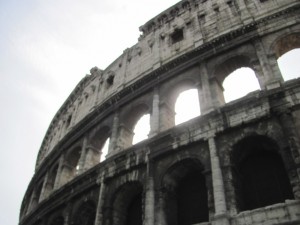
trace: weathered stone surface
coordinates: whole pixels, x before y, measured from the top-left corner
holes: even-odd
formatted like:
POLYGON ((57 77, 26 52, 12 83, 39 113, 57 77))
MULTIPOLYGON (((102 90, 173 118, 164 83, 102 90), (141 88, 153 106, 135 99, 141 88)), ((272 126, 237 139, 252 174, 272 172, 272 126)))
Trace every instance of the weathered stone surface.
POLYGON ((130 224, 163 225, 197 224, 206 225, 235 225, 300 224, 300 112, 300 79, 284 82, 275 59, 289 50, 300 46, 300 4, 298 0, 275 1, 216 0, 181 1, 140 27, 142 34, 137 44, 128 49, 105 70, 91 68, 91 74, 83 78, 57 113, 50 125, 41 147, 36 164, 36 172, 24 196, 20 214, 20 225, 82 225, 83 221, 87 225, 126 225, 130 224), (251 67, 254 71, 262 89, 225 105, 222 83, 231 72, 240 67, 251 67), (198 89, 201 116, 174 127, 175 105, 176 99, 181 92, 191 88, 198 89), (151 117, 150 122, 151 130, 148 139, 132 146, 133 128, 139 118, 148 113, 151 117), (100 163, 101 150, 107 138, 111 138, 107 159, 100 163))

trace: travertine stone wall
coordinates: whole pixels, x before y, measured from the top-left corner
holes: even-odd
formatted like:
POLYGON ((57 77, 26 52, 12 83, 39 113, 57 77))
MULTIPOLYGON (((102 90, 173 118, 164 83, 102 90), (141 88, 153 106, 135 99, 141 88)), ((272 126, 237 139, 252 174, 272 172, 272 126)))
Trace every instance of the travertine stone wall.
POLYGON ((20 214, 20 225, 80 225, 83 217, 88 225, 127 225, 132 218, 138 224, 154 225, 181 224, 181 219, 186 224, 244 225, 249 224, 300 224, 300 132, 300 80, 283 81, 277 62, 278 57, 291 49, 300 47, 300 4, 298 0, 214 0, 181 1, 139 27, 142 32, 137 44, 128 49, 105 70, 91 68, 91 74, 82 79, 57 113, 50 125, 38 155, 35 174, 24 197, 20 214), (249 143, 254 148, 258 147, 281 167, 282 182, 287 191, 281 199, 273 198, 271 203, 264 202, 261 206, 250 207, 241 193, 241 182, 238 169, 242 160, 252 155, 241 150, 241 143, 249 143), (254 70, 261 89, 242 98, 226 104, 223 95, 223 81, 231 72, 242 67, 248 67, 254 70), (201 115, 175 127, 175 103, 179 93, 192 88, 198 91, 201 115), (150 133, 148 139, 132 146, 133 128, 139 118, 146 114, 150 115, 150 133), (181 208, 195 197, 200 201, 190 201, 192 214, 197 215, 194 222, 187 222, 186 216, 189 212, 181 208), (105 160, 101 162, 103 144, 110 137, 109 151, 105 160), (200 197, 184 190, 193 184, 199 189, 200 197))

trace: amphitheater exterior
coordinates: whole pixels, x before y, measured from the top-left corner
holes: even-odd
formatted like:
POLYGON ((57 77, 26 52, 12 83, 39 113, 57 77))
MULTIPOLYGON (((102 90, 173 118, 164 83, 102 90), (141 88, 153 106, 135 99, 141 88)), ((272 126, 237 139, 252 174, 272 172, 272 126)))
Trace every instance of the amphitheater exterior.
POLYGON ((82 79, 55 115, 47 131, 38 154, 35 173, 25 194, 21 207, 19 225, 214 225, 267 225, 300 224, 300 80, 296 79, 284 82, 276 60, 290 50, 300 47, 300 0, 183 0, 158 15, 139 28, 142 33, 136 45, 128 49, 104 70, 93 67, 91 73, 82 79), (243 66, 253 69, 261 89, 229 103, 224 102, 223 81, 233 71, 243 66), (174 120, 174 106, 179 93, 189 89, 197 89, 202 115, 176 126, 174 120), (133 127, 144 114, 150 114, 150 131, 148 139, 133 145, 133 127), (108 155, 102 154, 102 147, 109 137, 108 155))

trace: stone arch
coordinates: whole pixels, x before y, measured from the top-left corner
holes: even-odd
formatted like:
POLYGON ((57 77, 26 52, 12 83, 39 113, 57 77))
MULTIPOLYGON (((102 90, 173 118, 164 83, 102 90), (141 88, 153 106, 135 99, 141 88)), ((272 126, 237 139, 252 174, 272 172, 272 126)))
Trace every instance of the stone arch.
POLYGON ((147 103, 142 102, 138 102, 124 112, 121 118, 120 122, 119 133, 119 138, 118 136, 119 141, 119 145, 123 147, 123 148, 127 148, 131 146, 132 144, 134 133, 133 131, 136 124, 143 115, 150 114, 150 108, 147 103))
POLYGON ((204 169, 203 165, 198 159, 192 158, 187 158, 175 163, 169 167, 162 177, 161 182, 161 206, 164 213, 167 224, 182 225, 194 224, 209 221, 208 193, 206 179, 203 173, 204 169))
POLYGON ((282 35, 275 40, 272 44, 271 47, 271 51, 274 52, 277 58, 277 59, 281 56, 289 51, 294 49, 296 48, 300 48, 300 31, 291 33, 283 35, 282 35))
POLYGON ((75 177, 79 172, 79 162, 81 155, 82 148, 81 145, 77 145, 72 148, 66 153, 62 170, 61 178, 60 182, 63 184, 69 181, 75 177))
POLYGON ((184 78, 178 79, 174 81, 170 81, 167 88, 166 89, 162 91, 161 96, 162 100, 161 101, 160 107, 161 113, 162 118, 161 119, 163 122, 165 128, 167 129, 172 127, 175 126, 175 116, 176 114, 175 109, 175 105, 178 98, 180 94, 184 92, 192 89, 196 89, 198 93, 198 95, 199 111, 201 111, 200 107, 199 94, 197 85, 199 81, 191 77, 189 78, 184 78))
POLYGON ((56 164, 52 166, 49 170, 46 185, 45 183, 44 198, 45 198, 49 196, 54 189, 55 187, 55 183, 58 173, 58 168, 59 166, 57 162, 56 164))
POLYGON ((281 35, 275 39, 271 45, 269 56, 270 57, 272 56, 275 62, 274 66, 278 71, 278 73, 280 73, 282 77, 285 81, 299 77, 299 70, 300 72, 299 66, 297 62, 297 60, 292 60, 291 55, 296 55, 297 58, 300 52, 300 33, 299 29, 297 33, 297 31, 290 33, 282 35, 281 35))
POLYGON ((74 209, 73 214, 72 220, 72 224, 77 225, 94 225, 96 217, 96 211, 97 207, 96 203, 92 200, 89 200, 82 202, 78 207, 74 209))
POLYGON ((117 189, 113 195, 112 208, 112 216, 111 220, 113 225, 143 225, 143 209, 142 205, 143 199, 143 187, 141 183, 137 181, 132 181, 126 183, 122 185, 117 189))
POLYGON ((105 142, 110 138, 111 134, 111 128, 108 126, 104 126, 99 128, 91 135, 90 142, 90 144, 87 151, 87 159, 90 163, 91 164, 90 166, 96 165, 100 160, 101 159, 106 156, 102 152, 105 142))
POLYGON ((231 161, 233 165, 233 171, 234 185, 238 211, 250 210, 271 205, 276 203, 283 202, 287 199, 294 199, 291 186, 283 160, 279 153, 280 151, 278 144, 272 139, 264 135, 250 135, 245 137, 239 141, 233 146, 231 154, 231 161))
MULTIPOLYGON (((225 104, 224 91, 224 87, 223 85, 226 78, 230 77, 232 73, 239 69, 244 68, 250 68, 254 73, 257 80, 261 89, 264 85, 262 80, 255 71, 256 69, 254 65, 253 64, 253 59, 251 59, 249 55, 243 54, 238 54, 236 55, 232 55, 229 57, 227 57, 216 66, 216 68, 213 73, 213 77, 211 79, 211 83, 215 83, 214 88, 215 97, 218 99, 221 104, 225 104)), ((239 87, 236 88, 240 88, 240 85, 239 87)))

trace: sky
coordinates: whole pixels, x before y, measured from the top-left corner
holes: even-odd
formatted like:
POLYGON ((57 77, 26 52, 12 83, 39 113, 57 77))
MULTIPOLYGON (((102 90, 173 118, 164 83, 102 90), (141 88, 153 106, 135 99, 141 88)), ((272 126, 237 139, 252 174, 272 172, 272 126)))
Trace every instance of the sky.
POLYGON ((1 111, 0 122, 1 126, 0 135, 2 142, 0 161, 0 176, 1 180, 0 193, 0 225, 17 225, 18 221, 20 205, 28 184, 34 173, 35 160, 43 138, 54 115, 76 85, 89 71, 94 66, 104 69, 128 48, 136 43, 140 34, 139 27, 165 9, 175 4, 179 0, 133 0, 129 1, 117 0, 17 0, 0 0, 0 91, 1 111))

